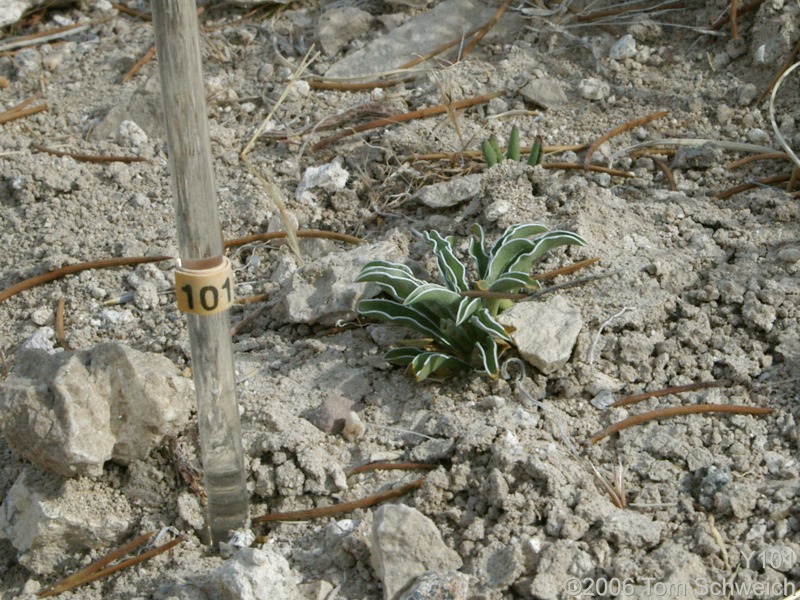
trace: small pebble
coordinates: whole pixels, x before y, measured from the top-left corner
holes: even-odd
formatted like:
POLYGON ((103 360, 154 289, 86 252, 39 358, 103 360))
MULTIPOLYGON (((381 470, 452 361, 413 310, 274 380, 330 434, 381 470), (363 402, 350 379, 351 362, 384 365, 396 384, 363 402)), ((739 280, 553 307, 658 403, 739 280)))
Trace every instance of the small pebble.
POLYGON ((747 137, 750 142, 756 144, 768 144, 770 139, 769 134, 765 130, 758 128, 751 128, 747 133, 747 137))
POLYGON ((787 264, 793 264, 800 261, 800 248, 792 247, 787 247, 779 251, 777 255, 778 260, 787 264))
POLYGON ((637 47, 636 46, 636 42, 632 35, 628 34, 619 39, 611 48, 609 52, 609 57, 614 60, 623 60, 635 56, 637 47))
POLYGON ((610 88, 609 84, 599 79, 592 77, 584 79, 579 83, 578 90, 583 98, 591 100, 602 100, 610 95, 610 88))

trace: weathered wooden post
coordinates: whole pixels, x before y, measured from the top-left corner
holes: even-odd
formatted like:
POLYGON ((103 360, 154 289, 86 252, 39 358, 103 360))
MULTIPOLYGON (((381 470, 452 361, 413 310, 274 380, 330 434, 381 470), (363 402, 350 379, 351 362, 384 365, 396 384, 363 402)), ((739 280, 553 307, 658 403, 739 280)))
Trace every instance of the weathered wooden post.
POLYGON ((230 530, 245 526, 248 518, 248 500, 245 478, 240 421, 236 396, 228 309, 233 297, 233 279, 230 263, 224 254, 212 167, 196 10, 194 0, 152 0, 152 8, 164 108, 180 258, 176 270, 176 292, 179 309, 187 315, 197 405, 202 463, 212 544, 225 541, 230 530))

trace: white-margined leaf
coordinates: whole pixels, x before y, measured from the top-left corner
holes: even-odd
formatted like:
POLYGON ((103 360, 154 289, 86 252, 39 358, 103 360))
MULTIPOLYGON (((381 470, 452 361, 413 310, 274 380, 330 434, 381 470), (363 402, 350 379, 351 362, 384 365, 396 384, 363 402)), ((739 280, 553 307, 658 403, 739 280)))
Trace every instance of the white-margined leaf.
POLYGON ((494 338, 490 337, 486 337, 482 341, 476 342, 475 347, 482 363, 482 368, 477 370, 479 373, 486 374, 493 378, 497 377, 499 373, 499 357, 498 346, 494 338))
POLYGON ((470 365, 462 361, 457 358, 443 353, 435 352, 423 352, 414 358, 410 364, 410 368, 414 373, 417 381, 422 381, 431 376, 443 379, 451 376, 460 371, 470 368, 470 365))
POLYGON ((482 280, 485 276, 489 262, 489 255, 486 251, 484 231, 480 225, 476 223, 471 226, 470 231, 472 234, 469 245, 468 251, 475 261, 478 278, 482 280))
POLYGON ((437 258, 437 263, 446 285, 450 289, 457 292, 468 290, 468 284, 466 280, 466 269, 459 259, 455 256, 450 239, 443 238, 437 231, 433 230, 424 232, 425 238, 432 244, 434 252, 437 258))
POLYGON ((548 231, 547 226, 537 223, 523 223, 509 226, 495 243, 490 252, 492 256, 504 245, 513 239, 528 238, 548 231))
POLYGON ((404 304, 408 306, 419 304, 423 304, 430 310, 443 318, 452 318, 458 305, 463 298, 460 294, 436 283, 425 283, 412 292, 405 300, 404 304))
POLYGON ((373 261, 365 265, 355 282, 374 282, 384 291, 390 294, 399 300, 403 300, 416 289, 426 283, 415 277, 407 266, 401 264, 384 261, 373 261))
POLYGON ((571 245, 586 245, 587 243, 582 237, 574 233, 566 231, 552 231, 534 241, 535 245, 531 250, 518 256, 513 263, 509 264, 509 271, 515 271, 530 272, 536 262, 548 251, 558 246, 571 245))
POLYGON ((501 274, 490 286, 489 291, 495 292, 516 293, 522 290, 534 290, 540 287, 539 283, 529 275, 523 272, 514 271, 501 274))
POLYGON ((437 323, 428 315, 414 307, 404 305, 393 300, 383 299, 370 299, 359 302, 358 311, 362 315, 406 326, 421 332, 434 339, 444 347, 455 350, 450 340, 443 335, 437 323))
POLYGON ((417 355, 427 352, 422 348, 406 347, 402 347, 400 348, 395 348, 390 350, 385 353, 384 358, 387 362, 397 365, 405 366, 410 364, 417 355))
POLYGON ((513 270, 519 271, 521 269, 510 269, 510 267, 517 259, 520 256, 530 252, 535 248, 535 242, 526 238, 511 239, 495 252, 492 253, 489 264, 487 268, 487 274, 484 280, 490 285, 501 275, 506 272, 513 270))
POLYGON ((478 310, 483 306, 482 299, 477 297, 472 298, 468 297, 462 297, 457 312, 455 322, 456 326, 460 326, 465 322, 478 310))
POLYGON ((503 326, 496 319, 492 317, 488 309, 482 308, 475 313, 469 320, 470 324, 487 333, 491 337, 495 337, 510 343, 514 343, 511 338, 503 326))

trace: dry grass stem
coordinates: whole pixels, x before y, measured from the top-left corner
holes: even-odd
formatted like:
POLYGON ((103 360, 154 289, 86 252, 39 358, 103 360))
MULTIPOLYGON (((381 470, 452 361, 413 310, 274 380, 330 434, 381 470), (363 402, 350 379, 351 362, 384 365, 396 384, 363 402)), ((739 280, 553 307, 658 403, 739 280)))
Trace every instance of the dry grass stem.
POLYGON ((77 587, 138 564, 167 551, 178 544, 186 540, 188 536, 182 535, 167 543, 145 552, 137 556, 107 567, 110 563, 120 558, 146 542, 155 535, 157 531, 151 531, 136 538, 127 544, 101 558, 82 570, 40 591, 37 595, 42 598, 57 595, 77 587))
POLYGON ((672 191, 677 191, 677 187, 674 175, 668 164, 663 160, 659 158, 653 158, 654 163, 657 165, 664 175, 672 191))
POLYGON ((591 436, 590 440, 593 444, 624 429, 658 419, 701 413, 727 413, 751 415, 762 415, 772 413, 774 409, 766 407, 750 407, 737 405, 715 404, 698 404, 694 405, 664 408, 632 416, 603 429, 591 436))
POLYGON ((55 338, 59 346, 65 350, 69 349, 66 339, 65 328, 65 299, 63 296, 58 299, 55 312, 54 326, 55 332, 55 338))
POLYGON ((0 124, 2 124, 41 112, 47 110, 47 105, 43 104, 33 107, 29 106, 36 100, 40 98, 40 95, 35 95, 25 100, 19 104, 7 110, 0 113, 0 124))
POLYGON ((110 162, 121 162, 126 163, 145 162, 149 162, 148 158, 131 156, 105 156, 84 154, 57 150, 37 144, 33 144, 30 146, 38 151, 60 157, 67 156, 77 161, 101 163, 110 162))
POLYGON ((715 194, 713 197, 723 200, 727 199, 739 193, 762 186, 770 186, 774 184, 788 182, 792 176, 788 174, 759 178, 754 182, 750 182, 741 184, 715 194))
POLYGON ((622 124, 608 132, 592 143, 586 153, 584 160, 584 167, 588 169, 590 165, 592 155, 604 142, 618 135, 635 127, 643 125, 652 121, 663 117, 669 114, 669 111, 659 111, 643 117, 637 118, 622 124))
POLYGON ((718 387, 725 385, 719 382, 700 382, 681 386, 671 387, 655 391, 647 392, 631 396, 618 400, 610 405, 610 407, 618 407, 630 405, 638 403, 648 399, 686 392, 718 387))
POLYGON ((482 95, 450 103, 413 111, 375 120, 346 129, 319 141, 311 147, 311 151, 316 151, 332 143, 361 132, 409 121, 428 117, 444 113, 450 110, 457 110, 488 102, 492 99, 502 95, 502 91, 489 94, 482 95))
POLYGON ((376 462, 366 464, 346 470, 347 477, 366 472, 381 470, 415 470, 419 469, 428 470, 432 470, 438 468, 439 464, 428 463, 406 462, 402 463, 388 462, 376 462))
POLYGON ((121 83, 126 83, 131 79, 148 63, 155 57, 156 51, 156 46, 152 45, 146 52, 121 79, 121 83))
POLYGON ((471 52, 474 48, 496 24, 497 24, 512 2, 512 0, 505 0, 486 24, 480 28, 476 34, 472 38, 463 48, 459 54, 459 60, 462 59, 471 52))
POLYGON ((728 170, 734 170, 749 163, 764 160, 780 160, 789 158, 788 154, 781 152, 769 152, 760 154, 748 156, 726 164, 723 166, 728 170))
POLYGON ((294 521, 318 518, 350 512, 357 509, 370 507, 385 501, 399 497, 422 487, 426 477, 421 477, 407 484, 354 501, 344 502, 320 508, 267 514, 252 519, 252 524, 280 521, 294 521))

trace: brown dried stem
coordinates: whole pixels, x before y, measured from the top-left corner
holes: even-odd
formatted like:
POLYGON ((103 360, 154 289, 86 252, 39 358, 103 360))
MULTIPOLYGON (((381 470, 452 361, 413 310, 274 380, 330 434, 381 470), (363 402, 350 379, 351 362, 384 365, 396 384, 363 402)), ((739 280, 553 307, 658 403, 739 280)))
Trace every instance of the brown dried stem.
MULTIPOLYGON (((737 16, 739 16, 757 10, 764 1, 765 0, 755 0, 738 8, 737 9, 737 16)), ((733 15, 733 11, 730 11, 729 13, 721 17, 710 26, 711 31, 720 29, 729 22, 731 22, 733 15)))
POLYGON ((105 156, 84 154, 57 150, 37 144, 32 144, 31 147, 38 151, 61 157, 67 156, 79 161, 99 163, 112 162, 122 162, 126 163, 143 162, 149 162, 148 158, 131 156, 105 156))
POLYGON ((703 413, 725 413, 759 415, 768 414, 774 411, 770 407, 751 407, 735 405, 715 404, 697 404, 697 405, 670 407, 656 410, 632 416, 603 429, 591 436, 590 441, 594 444, 606 437, 632 426, 642 424, 654 420, 676 416, 703 413))
POLYGON ((655 391, 647 392, 631 396, 618 400, 610 405, 612 407, 619 407, 634 404, 652 398, 709 388, 720 387, 724 384, 717 382, 700 382, 681 386, 671 387, 655 391))
POLYGON ((37 595, 42 598, 56 595, 140 563, 165 552, 188 538, 182 535, 171 541, 141 554, 108 567, 105 566, 120 558, 146 542, 155 535, 156 531, 151 531, 137 537, 127 544, 101 558, 82 570, 40 591, 37 595))
POLYGON ((36 95, 27 99, 18 105, 0 113, 0 125, 8 122, 45 111, 49 107, 45 104, 40 105, 33 107, 28 106, 41 96, 36 95))
POLYGON ((474 48, 485 36, 499 21, 510 5, 513 0, 505 0, 487 23, 481 27, 471 40, 463 48, 458 59, 462 59, 471 52, 474 48))
MULTIPOLYGON (((170 260, 174 258, 166 255, 130 257, 111 258, 68 265, 47 273, 41 274, 22 281, 0 292, 0 303, 21 292, 45 283, 59 279, 67 275, 78 273, 88 270, 121 266, 128 266, 170 260)), ((265 241, 282 238, 287 236, 286 232, 278 231, 251 235, 226 241, 224 244, 226 248, 235 247, 258 241, 265 241)), ((349 235, 317 230, 302 230, 295 233, 299 237, 311 237, 337 240, 355 244, 362 243, 363 240, 349 235)))
POLYGON ((146 52, 121 79, 121 83, 125 83, 131 79, 148 63, 155 57, 156 51, 156 46, 152 45, 146 52))
POLYGON ((723 200, 731 197, 739 193, 761 186, 768 186, 773 184, 786 182, 790 180, 791 175, 786 174, 782 175, 777 175, 768 177, 760 178, 753 182, 744 183, 725 190, 713 195, 713 197, 723 200))
POLYGON ((318 142, 311 147, 311 151, 316 151, 330 144, 358 133, 378 128, 444 113, 450 110, 457 110, 488 102, 492 99, 500 96, 502 91, 466 99, 447 104, 442 104, 384 118, 378 119, 343 130, 318 142))
POLYGON ((799 39, 784 62, 767 87, 757 99, 757 104, 763 102, 771 92, 773 88, 787 69, 794 63, 800 51, 800 41, 799 39))
POLYGON ((613 129, 602 136, 592 143, 587 151, 584 160, 584 167, 588 169, 590 165, 591 156, 602 143, 626 131, 638 126, 643 125, 657 119, 668 115, 670 111, 661 111, 629 121, 613 129))
POLYGON ((789 159, 788 153, 780 152, 772 152, 768 153, 765 153, 747 156, 732 162, 725 164, 724 167, 729 170, 733 170, 752 162, 763 160, 785 159, 789 159))
POLYGON ((275 513, 271 513, 251 519, 253 524, 279 521, 291 521, 311 519, 340 514, 362 508, 367 508, 380 503, 406 494, 423 486, 426 477, 421 477, 407 484, 354 501, 344 502, 325 507, 303 510, 275 513))
POLYGON ((654 163, 660 168, 664 175, 672 191, 677 191, 677 186, 675 180, 674 175, 668 164, 662 159, 658 158, 653 158, 654 163))

